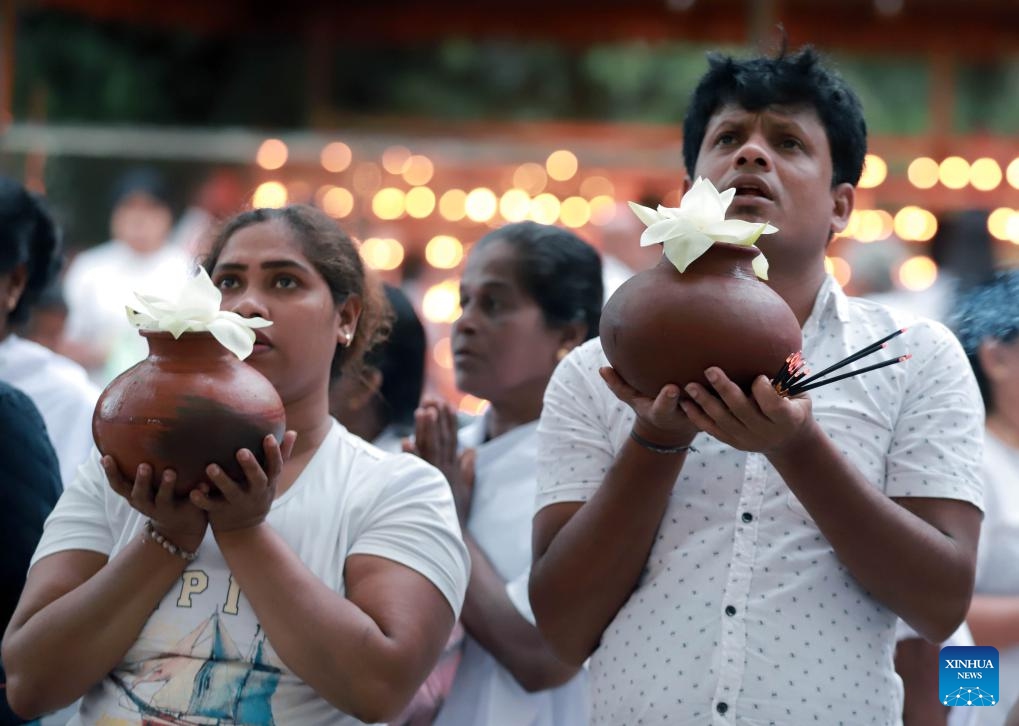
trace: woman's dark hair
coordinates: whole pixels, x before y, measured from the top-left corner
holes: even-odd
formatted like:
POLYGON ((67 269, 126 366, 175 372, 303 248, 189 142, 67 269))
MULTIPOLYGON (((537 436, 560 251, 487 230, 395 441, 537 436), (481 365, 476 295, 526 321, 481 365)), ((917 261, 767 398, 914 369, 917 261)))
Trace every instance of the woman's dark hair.
POLYGON ((949 321, 967 356, 979 386, 986 410, 990 413, 993 407, 993 391, 989 380, 980 362, 979 351, 981 344, 990 339, 1010 343, 1019 338, 1019 268, 998 272, 986 283, 970 289, 960 298, 949 321))
POLYGON ((0 274, 10 273, 20 265, 26 265, 27 279, 25 288, 17 304, 7 317, 7 322, 12 325, 19 325, 27 321, 32 306, 60 271, 63 262, 58 231, 53 221, 38 199, 27 191, 21 184, 9 178, 0 177, 0 274))
POLYGON ((305 255, 326 282, 336 305, 342 304, 350 294, 357 294, 362 300, 362 310, 353 340, 348 347, 337 345, 330 374, 333 379, 343 370, 360 364, 365 352, 379 343, 388 333, 390 313, 378 279, 365 270, 356 243, 330 217, 318 209, 305 205, 292 205, 281 208, 264 208, 245 211, 226 221, 219 231, 202 265, 211 274, 224 248, 233 235, 244 228, 262 223, 278 221, 289 229, 305 255))
POLYGON ((513 247, 516 254, 516 277, 521 286, 536 302, 542 311, 546 324, 553 328, 581 321, 586 326, 585 339, 597 337, 603 299, 601 260, 596 250, 576 234, 561 228, 529 221, 506 224, 487 234, 476 243, 475 247, 479 248, 500 240, 513 247))
POLYGON ((385 410, 387 422, 411 427, 414 423, 414 413, 420 402, 424 385, 426 362, 426 336, 424 328, 411 302, 399 288, 385 284, 384 292, 393 314, 390 332, 386 339, 368 351, 364 358, 364 364, 378 369, 382 375, 382 382, 378 397, 385 410))
POLYGON ((761 57, 742 60, 719 54, 708 54, 709 68, 695 89, 684 120, 683 153, 687 174, 693 179, 697 160, 709 122, 722 105, 733 103, 749 111, 757 111, 773 105, 807 105, 815 109, 825 129, 830 146, 833 168, 832 186, 842 183, 856 185, 862 172, 867 142, 867 132, 861 104, 856 94, 840 75, 823 65, 821 57, 812 47, 808 46, 788 56, 784 48, 776 58, 761 57))

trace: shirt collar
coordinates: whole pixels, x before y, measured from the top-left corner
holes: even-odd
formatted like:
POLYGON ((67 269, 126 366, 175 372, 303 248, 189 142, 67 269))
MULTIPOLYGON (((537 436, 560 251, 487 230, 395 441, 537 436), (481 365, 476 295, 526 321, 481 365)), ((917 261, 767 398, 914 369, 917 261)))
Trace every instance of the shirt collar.
POLYGON ((823 318, 832 314, 842 323, 847 323, 850 318, 848 297, 832 275, 826 274, 818 291, 810 314, 803 327, 804 336, 817 332, 823 318))

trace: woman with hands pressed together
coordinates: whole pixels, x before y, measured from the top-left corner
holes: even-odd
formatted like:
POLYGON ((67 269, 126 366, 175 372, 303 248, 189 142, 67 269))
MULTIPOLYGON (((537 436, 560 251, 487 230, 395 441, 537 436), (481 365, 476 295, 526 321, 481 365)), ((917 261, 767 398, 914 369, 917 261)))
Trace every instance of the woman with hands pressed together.
POLYGON ((285 406, 288 431, 280 442, 266 436, 264 471, 250 450, 237 452, 245 481, 233 481, 214 463, 207 468, 208 482, 185 499, 173 498, 174 473, 169 469, 156 481, 149 465, 140 466, 133 481, 122 480, 112 459, 94 454, 51 515, 2 648, 11 706, 25 717, 48 712, 84 696, 75 724, 118 719, 135 721, 333 724, 378 723, 396 715, 431 669, 459 613, 469 566, 448 487, 439 472, 412 456, 385 454, 345 431, 328 413, 329 378, 357 361, 377 336, 383 316, 381 292, 367 279, 354 244, 327 216, 309 207, 246 211, 225 224, 204 264, 223 295, 222 308, 274 322, 258 332, 249 363, 273 382, 285 406))
POLYGON ((554 656, 534 626, 526 592, 531 553, 531 521, 535 491, 536 429, 545 388, 555 366, 571 349, 597 334, 602 298, 601 265, 596 251, 571 232, 527 221, 503 226, 480 239, 471 251, 461 281, 461 317, 454 323, 451 339, 457 388, 490 402, 487 412, 458 433, 456 413, 446 404, 426 400, 416 413, 415 452, 444 471, 450 483, 471 556, 472 570, 461 621, 468 635, 455 680, 435 723, 440 726, 579 726, 587 723, 586 677, 554 656))

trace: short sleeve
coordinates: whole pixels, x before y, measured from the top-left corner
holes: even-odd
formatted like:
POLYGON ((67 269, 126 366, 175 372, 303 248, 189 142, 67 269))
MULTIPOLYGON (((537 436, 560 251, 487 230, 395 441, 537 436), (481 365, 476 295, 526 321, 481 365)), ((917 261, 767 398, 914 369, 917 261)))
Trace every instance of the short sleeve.
POLYGON ((94 447, 89 457, 79 468, 76 476, 64 490, 46 521, 41 539, 32 558, 33 565, 46 556, 68 550, 86 550, 110 555, 114 548, 116 536, 111 527, 107 506, 107 492, 109 487, 100 464, 100 454, 94 447))
POLYGON ((598 373, 598 365, 604 365, 599 339, 586 343, 568 356, 558 365, 546 389, 538 430, 538 453, 536 510, 561 502, 586 502, 600 486, 615 457, 616 449, 612 440, 612 426, 604 413, 607 404, 622 419, 633 414, 613 397, 610 402, 604 397, 612 395, 598 373))
POLYGON ((458 617, 465 595, 469 572, 469 554, 463 541, 451 492, 442 474, 432 466, 408 453, 382 458, 365 476, 373 477, 379 488, 371 504, 364 510, 362 521, 357 523, 358 533, 347 554, 372 555, 392 560, 417 571, 433 583, 447 599, 454 613, 458 617))
POLYGON ((962 500, 983 508, 981 471, 984 427, 984 411, 976 381, 960 344, 943 325, 932 321, 924 321, 911 329, 909 377, 900 411, 896 421, 886 460, 885 493, 891 497, 929 497, 962 500))

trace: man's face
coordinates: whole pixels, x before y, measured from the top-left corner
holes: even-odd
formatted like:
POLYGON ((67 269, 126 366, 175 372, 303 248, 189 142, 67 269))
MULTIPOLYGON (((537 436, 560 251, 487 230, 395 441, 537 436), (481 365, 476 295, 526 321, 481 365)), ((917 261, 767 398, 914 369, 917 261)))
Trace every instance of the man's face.
POLYGON ((852 209, 853 189, 848 183, 832 187, 832 166, 830 146, 824 127, 815 110, 808 106, 772 106, 753 112, 731 104, 720 108, 709 121, 695 168, 695 175, 708 178, 720 191, 735 187, 736 194, 727 214, 729 218, 769 223, 780 229, 777 234, 762 237, 758 242, 776 271, 795 271, 820 262, 831 236, 845 227, 852 209))

